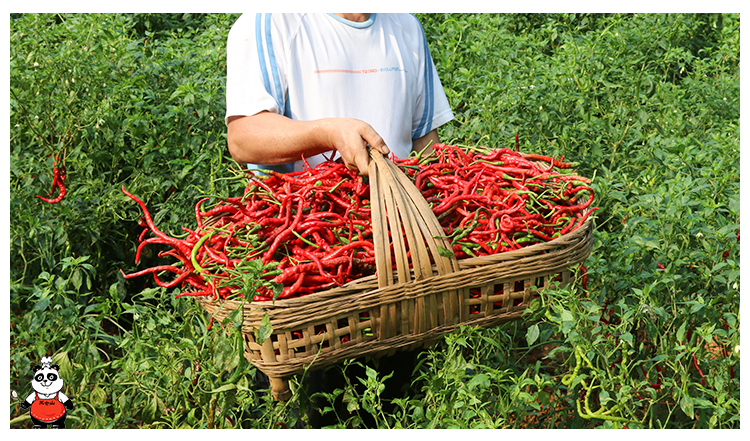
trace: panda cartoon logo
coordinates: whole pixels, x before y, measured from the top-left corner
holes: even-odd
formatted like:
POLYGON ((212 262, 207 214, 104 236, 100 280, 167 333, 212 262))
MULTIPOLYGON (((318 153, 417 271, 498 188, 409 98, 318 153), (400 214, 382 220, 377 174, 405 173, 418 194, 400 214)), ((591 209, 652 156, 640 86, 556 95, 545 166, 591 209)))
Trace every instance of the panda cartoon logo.
POLYGON ((30 416, 35 428, 59 428, 64 429, 67 410, 73 409, 73 403, 71 399, 61 392, 64 382, 59 373, 59 366, 52 363, 52 357, 42 357, 41 366, 37 365, 33 367, 34 373, 31 383, 34 390, 20 406, 24 409, 30 409, 30 416))

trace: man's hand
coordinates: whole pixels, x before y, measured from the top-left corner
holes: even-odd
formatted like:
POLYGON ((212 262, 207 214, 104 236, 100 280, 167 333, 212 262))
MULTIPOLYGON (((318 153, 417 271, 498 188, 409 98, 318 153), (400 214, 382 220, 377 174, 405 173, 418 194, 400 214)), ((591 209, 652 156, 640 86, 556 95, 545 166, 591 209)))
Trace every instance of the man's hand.
POLYGON ((390 154, 389 150, 381 136, 368 124, 361 120, 345 118, 327 118, 310 121, 292 120, 282 115, 264 111, 252 116, 230 117, 228 123, 228 142, 229 150, 235 160, 242 164, 250 163, 259 164, 278 164, 299 161, 302 155, 308 157, 333 150, 338 151, 348 169, 357 170, 364 175, 368 174, 369 155, 365 146, 369 145, 384 154, 390 154))
POLYGON ((329 134, 329 139, 328 144, 340 153, 344 163, 349 170, 358 170, 364 175, 368 174, 369 155, 366 146, 368 145, 386 155, 391 153, 381 136, 368 124, 363 121, 355 119, 339 118, 325 119, 320 121, 325 132, 329 134))

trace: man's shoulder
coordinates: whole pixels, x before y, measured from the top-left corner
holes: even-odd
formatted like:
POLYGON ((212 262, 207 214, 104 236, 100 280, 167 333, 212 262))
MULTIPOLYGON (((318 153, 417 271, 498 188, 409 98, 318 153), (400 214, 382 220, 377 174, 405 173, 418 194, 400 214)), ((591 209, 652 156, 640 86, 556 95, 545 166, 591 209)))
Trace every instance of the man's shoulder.
POLYGON ((385 28, 390 28, 390 31, 395 32, 398 36, 397 43, 407 48, 419 50, 424 46, 424 33, 421 24, 415 15, 407 13, 392 13, 388 14, 379 14, 376 20, 381 20, 381 25, 385 28))
POLYGON ((390 21, 396 25, 403 28, 408 31, 414 32, 415 31, 422 32, 422 27, 420 22, 417 17, 413 14, 409 13, 383 13, 377 15, 381 18, 390 21))
POLYGON ((243 13, 235 22, 232 27, 230 32, 236 32, 240 33, 249 32, 254 32, 259 26, 263 29, 269 28, 274 28, 283 31, 292 32, 299 27, 299 24, 310 14, 302 13, 243 13))

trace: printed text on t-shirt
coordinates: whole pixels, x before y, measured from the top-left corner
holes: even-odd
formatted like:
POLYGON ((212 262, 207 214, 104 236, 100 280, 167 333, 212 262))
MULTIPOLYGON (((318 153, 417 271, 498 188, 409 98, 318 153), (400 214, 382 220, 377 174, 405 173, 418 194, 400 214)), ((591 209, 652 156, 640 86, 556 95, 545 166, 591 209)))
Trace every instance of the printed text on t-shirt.
POLYGON ((376 68, 356 70, 340 69, 329 69, 315 70, 314 72, 315 74, 330 73, 340 73, 363 74, 368 74, 382 72, 406 72, 405 70, 399 67, 385 67, 381 68, 376 68))

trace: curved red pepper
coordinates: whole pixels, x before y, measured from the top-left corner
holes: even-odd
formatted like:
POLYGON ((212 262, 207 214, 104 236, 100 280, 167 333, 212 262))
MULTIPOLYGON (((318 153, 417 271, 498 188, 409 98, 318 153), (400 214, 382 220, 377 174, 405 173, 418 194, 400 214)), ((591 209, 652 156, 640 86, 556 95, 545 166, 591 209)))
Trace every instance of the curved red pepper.
POLYGON ((58 203, 65 197, 67 190, 64 182, 66 177, 66 171, 63 165, 58 166, 57 161, 59 157, 55 154, 53 164, 53 177, 52 188, 46 196, 54 194, 55 188, 59 188, 59 192, 58 196, 54 198, 50 198, 37 195, 38 198, 46 202, 54 204, 54 203, 58 203))

